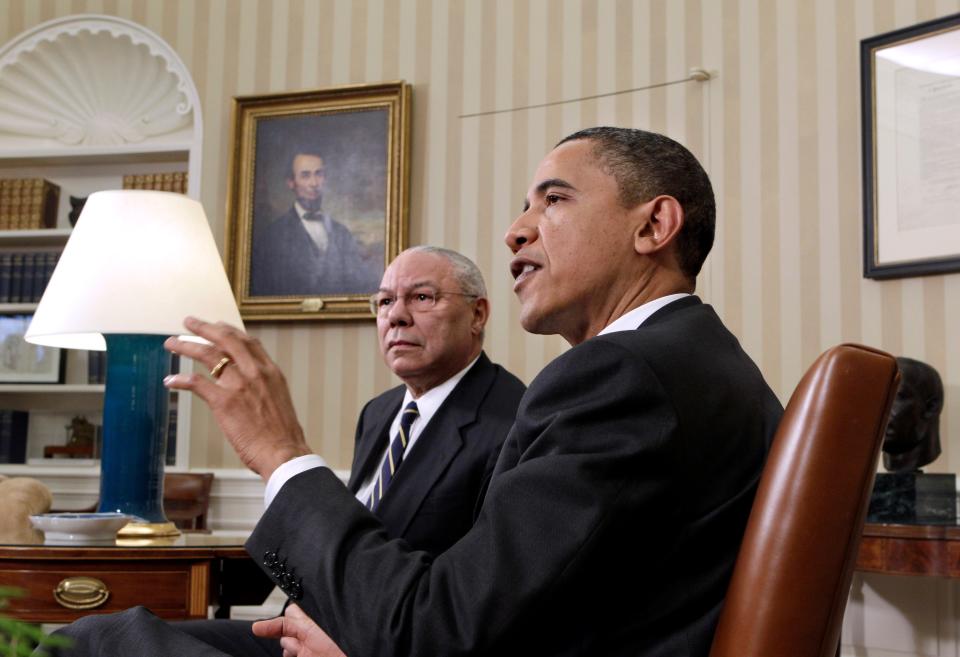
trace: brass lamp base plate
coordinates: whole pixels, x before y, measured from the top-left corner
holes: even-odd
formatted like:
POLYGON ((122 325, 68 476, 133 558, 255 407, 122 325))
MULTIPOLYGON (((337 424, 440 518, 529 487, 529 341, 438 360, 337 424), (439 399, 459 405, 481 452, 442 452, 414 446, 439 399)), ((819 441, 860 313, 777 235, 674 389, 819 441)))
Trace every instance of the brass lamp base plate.
POLYGON ((172 522, 156 523, 136 522, 135 521, 127 524, 117 532, 117 538, 145 538, 168 537, 180 536, 180 532, 172 522))

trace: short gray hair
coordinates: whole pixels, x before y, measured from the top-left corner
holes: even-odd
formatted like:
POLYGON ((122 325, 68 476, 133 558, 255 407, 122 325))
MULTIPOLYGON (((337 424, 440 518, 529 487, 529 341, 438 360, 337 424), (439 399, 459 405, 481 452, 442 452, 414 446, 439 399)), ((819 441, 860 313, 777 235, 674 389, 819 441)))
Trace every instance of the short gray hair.
POLYGON ((451 264, 456 278, 461 288, 462 293, 479 298, 487 298, 487 292, 481 271, 473 261, 460 253, 447 248, 429 245, 418 245, 407 249, 402 253, 423 253, 434 254, 444 258, 451 264))

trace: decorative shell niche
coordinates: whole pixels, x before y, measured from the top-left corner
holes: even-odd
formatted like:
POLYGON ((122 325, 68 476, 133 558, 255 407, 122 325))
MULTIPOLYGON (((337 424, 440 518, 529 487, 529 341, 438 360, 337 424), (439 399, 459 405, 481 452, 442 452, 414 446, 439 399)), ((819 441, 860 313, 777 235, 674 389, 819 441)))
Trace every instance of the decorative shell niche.
POLYGON ((80 15, 52 20, 25 32, 0 49, 0 157, 172 152, 184 152, 190 165, 190 196, 197 197, 202 126, 197 93, 190 74, 175 51, 158 36, 136 23, 112 16, 80 15))

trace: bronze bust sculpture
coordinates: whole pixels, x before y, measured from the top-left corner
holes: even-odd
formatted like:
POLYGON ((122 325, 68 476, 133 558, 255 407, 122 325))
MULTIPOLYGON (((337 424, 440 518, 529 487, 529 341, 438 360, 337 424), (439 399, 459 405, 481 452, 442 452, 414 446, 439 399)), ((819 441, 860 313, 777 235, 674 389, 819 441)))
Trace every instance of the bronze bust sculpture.
POLYGON ((942 381, 936 369, 926 363, 900 356, 897 360, 901 374, 901 381, 890 413, 882 447, 884 468, 891 472, 917 472, 921 467, 930 463, 938 457, 941 452, 939 436, 939 420, 944 401, 944 395, 942 381))

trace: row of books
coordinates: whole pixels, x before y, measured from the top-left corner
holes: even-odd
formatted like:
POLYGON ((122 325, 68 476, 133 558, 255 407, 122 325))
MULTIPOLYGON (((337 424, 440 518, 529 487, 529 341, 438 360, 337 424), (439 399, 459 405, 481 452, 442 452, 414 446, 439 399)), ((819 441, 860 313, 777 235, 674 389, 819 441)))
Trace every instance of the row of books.
POLYGON ((0 463, 26 463, 27 432, 29 417, 28 412, 13 410, 0 410, 0 463))
POLYGON ((187 194, 188 172, 174 172, 172 173, 138 174, 128 175, 123 176, 123 189, 142 189, 174 192, 183 194, 187 194))
MULTIPOLYGON (((29 419, 29 413, 25 411, 11 410, 0 410, 0 464, 20 464, 27 463, 27 443, 29 419)), ((67 449, 57 446, 48 447, 47 450, 51 452, 46 458, 68 457, 100 458, 102 443, 102 425, 94 424, 93 444, 82 455, 70 453, 67 449)), ((174 466, 176 459, 176 438, 178 413, 174 405, 168 414, 166 464, 174 466)))
POLYGON ((54 228, 56 224, 60 187, 50 181, 40 178, 28 179, 0 179, 0 230, 18 230, 54 228))
POLYGON ((39 301, 51 277, 60 256, 59 252, 31 251, 27 252, 0 252, 0 303, 33 303, 39 301))

